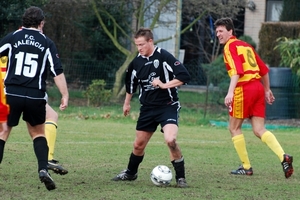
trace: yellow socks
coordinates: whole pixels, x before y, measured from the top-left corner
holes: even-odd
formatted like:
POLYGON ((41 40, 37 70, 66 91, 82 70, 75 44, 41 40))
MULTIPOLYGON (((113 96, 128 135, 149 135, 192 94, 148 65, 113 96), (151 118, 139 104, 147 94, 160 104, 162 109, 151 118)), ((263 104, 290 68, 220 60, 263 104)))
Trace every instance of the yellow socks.
POLYGON ((49 149, 48 160, 52 160, 54 155, 54 150, 56 138, 57 128, 57 124, 53 121, 47 120, 45 123, 45 134, 47 142, 49 149))
POLYGON ((241 161, 244 168, 244 169, 248 170, 251 167, 246 147, 245 139, 243 134, 242 134, 240 135, 239 135, 232 137, 232 140, 237 153, 241 161))
POLYGON ((283 161, 283 156, 284 152, 281 146, 274 135, 269 131, 267 131, 262 135, 261 140, 263 142, 277 155, 281 162, 283 161))

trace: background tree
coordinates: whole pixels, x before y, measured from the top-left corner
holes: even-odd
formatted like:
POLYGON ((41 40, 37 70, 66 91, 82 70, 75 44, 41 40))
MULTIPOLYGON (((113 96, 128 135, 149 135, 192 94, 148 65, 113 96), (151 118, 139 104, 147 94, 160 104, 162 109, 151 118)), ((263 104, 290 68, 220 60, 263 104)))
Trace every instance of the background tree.
POLYGON ((221 17, 229 17, 233 19, 236 31, 238 37, 243 35, 244 23, 245 1, 237 0, 226 1, 222 0, 204 1, 191 0, 183 1, 183 8, 182 25, 184 29, 187 26, 201 13, 205 13, 202 18, 197 21, 189 30, 182 34, 182 42, 181 47, 186 49, 194 53, 190 54, 190 59, 195 58, 200 58, 202 63, 212 62, 220 52, 220 46, 218 45, 218 41, 215 35, 215 29, 214 25, 215 20, 221 17))
MULTIPOLYGON (((41 5, 46 15, 46 25, 44 29, 45 34, 56 42, 58 48, 66 71, 68 75, 67 79, 89 82, 89 80, 103 78, 95 76, 104 76, 108 86, 113 88, 113 97, 119 97, 124 94, 123 81, 123 75, 129 63, 135 56, 137 52, 132 39, 132 34, 143 25, 153 29, 157 26, 168 26, 171 22, 160 14, 167 13, 175 15, 178 1, 174 0, 106 0, 98 1, 72 0, 68 1, 54 0, 9 0, 4 2, 1 8, 6 11, 1 12, 2 21, 6 22, 1 24, 6 33, 9 27, 13 30, 20 26, 20 19, 25 9, 31 5, 41 5), (99 71, 104 72, 99 75, 99 71), (113 81, 113 85, 108 85, 113 81), (106 77, 110 77, 111 81, 106 77)), ((220 48, 214 35, 214 28, 209 25, 209 19, 213 23, 216 18, 226 16, 235 17, 244 4, 244 1, 236 0, 229 1, 223 0, 215 0, 211 1, 201 0, 185 0, 183 3, 183 15, 181 35, 184 33, 184 37, 181 38, 181 46, 187 51, 186 55, 190 55, 194 53, 194 57, 201 63, 209 63, 219 54, 220 48)), ((164 38, 160 38, 155 42, 158 43, 171 39, 175 35, 171 35, 164 38)), ((180 37, 178 34, 174 37, 180 37)))
POLYGON ((19 27, 21 26, 21 17, 23 14, 26 8, 30 6, 41 6, 47 3, 47 0, 4 0, 6 1, 1 1, 0 10, 0 22, 1 20, 0 27, 0 39, 11 31, 15 30, 19 27))
MULTIPOLYGON (((123 75, 128 65, 136 55, 136 50, 133 48, 129 48, 128 44, 125 46, 120 42, 120 38, 126 40, 130 40, 133 44, 132 37, 132 33, 142 26, 144 26, 147 22, 149 28, 154 29, 155 26, 160 23, 165 23, 167 22, 160 18, 162 12, 167 13, 176 13, 176 1, 172 0, 154 0, 150 1, 144 0, 137 1, 133 0, 103 1, 99 2, 99 1, 92 0, 92 7, 98 19, 100 26, 120 52, 121 52, 127 57, 116 72, 113 90, 113 97, 120 97, 124 92, 124 87, 122 88, 122 81, 123 75), (127 6, 128 12, 132 14, 129 18, 124 18, 121 22, 116 20, 115 16, 111 15, 104 7, 105 4, 109 4, 116 7, 120 5, 127 6), (120 25, 126 19, 130 19, 127 24, 131 31, 125 31, 120 25), (104 16, 109 19, 113 27, 112 30, 108 28, 107 24, 104 20, 104 16), (121 37, 117 32, 122 33, 121 37)), ((185 12, 190 18, 190 22, 182 29, 181 34, 191 29, 193 25, 199 21, 204 16, 208 14, 222 17, 225 16, 233 16, 240 10, 240 6, 244 5, 245 1, 235 0, 231 1, 217 0, 212 1, 200 0, 188 0, 184 1, 187 4, 185 12)), ((155 42, 157 43, 168 40, 172 38, 172 36, 165 38, 161 38, 155 42)), ((181 37, 177 35, 174 37, 181 37)))

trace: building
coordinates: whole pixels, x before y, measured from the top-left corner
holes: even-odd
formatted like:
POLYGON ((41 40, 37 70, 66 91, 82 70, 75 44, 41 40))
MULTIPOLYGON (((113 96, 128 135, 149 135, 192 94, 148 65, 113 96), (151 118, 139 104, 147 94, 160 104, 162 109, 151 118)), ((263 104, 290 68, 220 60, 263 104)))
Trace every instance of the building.
POLYGON ((244 34, 252 37, 258 47, 259 43, 259 32, 261 28, 261 24, 264 22, 269 21, 279 21, 281 10, 282 12, 283 0, 264 0, 266 1, 258 0, 249 0, 247 6, 247 8, 245 12, 244 34))

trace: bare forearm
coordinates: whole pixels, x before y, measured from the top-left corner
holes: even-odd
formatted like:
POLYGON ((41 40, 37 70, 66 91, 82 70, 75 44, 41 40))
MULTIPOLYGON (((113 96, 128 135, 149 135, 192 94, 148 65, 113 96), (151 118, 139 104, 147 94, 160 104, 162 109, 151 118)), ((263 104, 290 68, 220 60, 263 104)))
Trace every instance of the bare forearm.
POLYGON ((262 76, 262 82, 264 86, 265 91, 269 90, 270 88, 269 76, 267 73, 266 75, 262 76))
POLYGON ((130 104, 130 102, 132 98, 133 94, 126 93, 125 100, 124 99, 124 104, 128 104, 126 105, 130 104))
POLYGON ((66 80, 64 75, 63 73, 59 75, 55 77, 54 76, 54 81, 60 92, 63 98, 67 98, 68 100, 69 96, 66 80))
POLYGON ((177 87, 183 85, 183 82, 177 79, 174 79, 166 83, 162 83, 159 79, 154 79, 152 83, 153 86, 155 87, 159 87, 161 89, 165 89, 177 87))
POLYGON ((236 87, 239 77, 239 75, 234 75, 231 77, 230 84, 228 89, 228 93, 233 93, 236 87))

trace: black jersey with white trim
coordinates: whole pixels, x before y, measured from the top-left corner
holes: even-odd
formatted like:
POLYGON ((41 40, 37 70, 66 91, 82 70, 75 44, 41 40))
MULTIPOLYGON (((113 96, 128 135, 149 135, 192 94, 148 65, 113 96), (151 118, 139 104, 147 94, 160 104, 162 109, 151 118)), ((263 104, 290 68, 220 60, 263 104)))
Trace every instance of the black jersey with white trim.
POLYGON ((155 78, 159 78, 161 82, 166 83, 174 79, 177 79, 181 81, 185 84, 189 82, 190 78, 190 75, 187 70, 181 62, 177 60, 174 56, 167 51, 156 46, 152 56, 146 57, 139 55, 130 63, 126 72, 125 82, 126 88, 126 92, 130 94, 135 93, 139 85, 140 91, 139 97, 141 105, 154 106, 159 106, 168 104, 172 102, 178 101, 178 93, 177 88, 161 89, 157 87, 152 86, 152 82, 155 78))
POLYGON ((37 89, 42 91, 46 91, 47 68, 49 68, 51 76, 56 76, 62 73, 63 71, 56 47, 53 41, 48 38, 37 29, 27 28, 22 27, 22 28, 5 36, 0 42, 0 52, 1 56, 8 56, 7 73, 6 71, 5 82, 6 91, 8 91, 10 86, 24 87, 33 89, 37 89))

